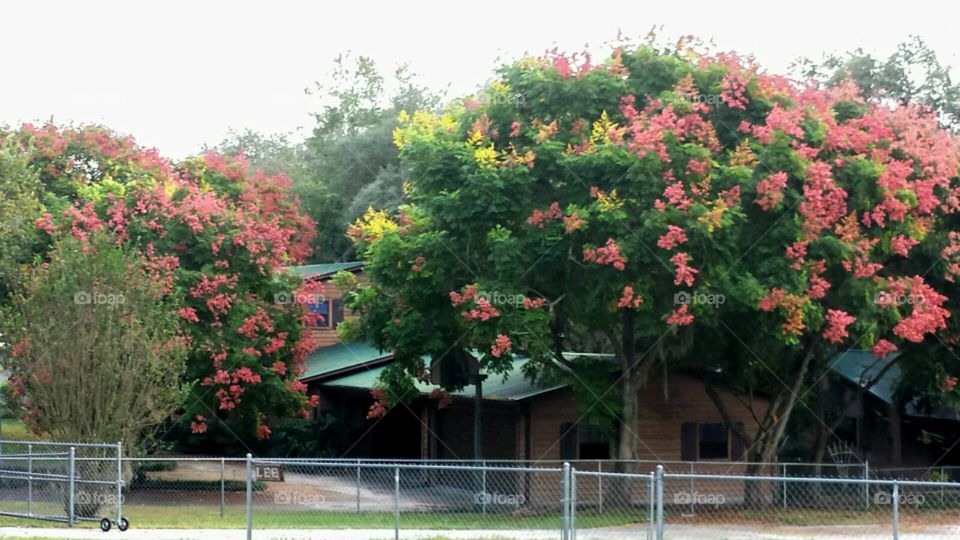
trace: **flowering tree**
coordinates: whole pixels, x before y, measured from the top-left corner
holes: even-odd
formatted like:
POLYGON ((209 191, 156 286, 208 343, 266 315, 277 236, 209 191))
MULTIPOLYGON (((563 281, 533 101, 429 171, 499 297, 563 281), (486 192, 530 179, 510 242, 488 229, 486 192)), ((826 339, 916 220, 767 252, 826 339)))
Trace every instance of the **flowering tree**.
MULTIPOLYGON (((608 407, 603 388, 585 394, 620 421, 618 458, 636 458, 638 393, 652 365, 670 359, 713 375, 722 385, 769 394, 771 406, 759 412, 753 429, 732 426, 756 461, 772 459, 811 370, 843 348, 858 344, 881 356, 945 328, 947 299, 930 285, 914 254, 933 243, 946 215, 956 212, 957 145, 920 109, 905 106, 891 109, 864 100, 851 83, 827 91, 768 74, 733 55, 698 56, 690 51, 660 52, 643 47, 629 53, 619 50, 599 65, 589 58, 554 54, 505 66, 484 92, 441 116, 422 113, 402 117, 395 139, 412 171, 406 192, 413 203, 393 220, 375 212, 350 229, 368 264, 373 289, 356 294, 362 331, 396 353, 410 375, 424 375, 423 354, 437 359, 474 353, 495 372, 514 351, 527 355, 532 376, 547 366, 588 384, 582 361, 567 358, 562 351, 590 348, 613 353, 619 362, 620 407, 608 407), (502 291, 527 300, 499 306, 480 291, 502 291), (907 296, 921 300, 907 304, 897 299, 907 296)), ((394 401, 409 391, 399 388, 379 395, 394 401)))
POLYGON ((139 252, 146 270, 165 295, 179 303, 177 313, 190 344, 185 378, 192 386, 183 417, 197 435, 205 433, 213 420, 230 420, 235 424, 231 431, 244 436, 270 437, 266 417, 297 412, 306 416, 305 387, 296 378, 312 345, 302 329, 302 319, 311 317, 301 305, 276 302, 303 285, 278 273, 281 266, 300 263, 308 253, 313 233, 313 223, 298 212, 297 201, 288 194, 289 182, 281 175, 270 177, 249 171, 242 157, 226 158, 212 152, 175 166, 152 150, 142 149, 130 137, 120 137, 102 128, 62 129, 49 125, 39 129, 26 125, 19 131, 0 134, 1 139, 20 147, 31 167, 39 173, 46 210, 36 221, 36 227, 52 238, 68 233, 83 243, 98 232, 111 234, 117 243, 139 252))
POLYGON ((63 237, 52 247, 47 264, 34 269, 22 293, 16 295, 9 326, 14 344, 12 359, 4 366, 12 373, 10 395, 26 413, 24 420, 34 431, 52 434, 57 440, 91 442, 121 441, 134 448, 148 430, 171 415, 182 400, 179 378, 184 366, 185 348, 173 307, 147 273, 142 259, 118 246, 106 234, 98 233, 84 244, 71 237, 63 237))

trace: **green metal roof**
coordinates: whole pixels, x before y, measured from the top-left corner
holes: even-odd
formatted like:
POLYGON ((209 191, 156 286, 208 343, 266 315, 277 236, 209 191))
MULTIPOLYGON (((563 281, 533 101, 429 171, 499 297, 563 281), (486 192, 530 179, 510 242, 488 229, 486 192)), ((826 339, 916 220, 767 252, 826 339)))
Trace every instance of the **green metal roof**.
MULTIPOLYGON (((540 394, 564 387, 566 385, 556 385, 548 387, 535 386, 525 377, 521 369, 527 358, 515 358, 512 369, 506 374, 506 378, 501 375, 491 375, 483 384, 483 399, 507 401, 518 401, 540 394)), ((372 389, 376 384, 377 379, 384 370, 386 366, 378 366, 373 368, 329 379, 323 382, 322 386, 367 390, 372 389)), ((474 397, 474 385, 469 385, 460 390, 452 392, 453 396, 464 397, 474 397)), ((435 386, 417 381, 416 386, 421 393, 428 394, 435 386)))
MULTIPOLYGON (((882 359, 877 359, 870 351, 856 350, 850 350, 839 355, 832 361, 830 369, 845 379, 857 386, 863 386, 870 382, 891 362, 899 356, 899 352, 893 353, 882 359)), ((888 404, 892 402, 897 382, 901 375, 900 366, 895 364, 888 369, 879 380, 867 392, 888 404)), ((955 420, 960 420, 957 413, 944 407, 936 407, 928 412, 920 408, 914 403, 908 403, 905 408, 906 414, 910 416, 955 420)))
POLYGON ((299 274, 302 278, 323 277, 330 276, 340 271, 350 271, 362 268, 363 263, 358 261, 352 261, 350 262, 339 262, 287 267, 287 270, 299 274))
POLYGON ((351 371, 362 366, 391 360, 392 356, 390 352, 380 350, 369 344, 360 342, 342 343, 314 350, 306 359, 306 370, 299 380, 303 381, 334 376, 338 373, 351 371))

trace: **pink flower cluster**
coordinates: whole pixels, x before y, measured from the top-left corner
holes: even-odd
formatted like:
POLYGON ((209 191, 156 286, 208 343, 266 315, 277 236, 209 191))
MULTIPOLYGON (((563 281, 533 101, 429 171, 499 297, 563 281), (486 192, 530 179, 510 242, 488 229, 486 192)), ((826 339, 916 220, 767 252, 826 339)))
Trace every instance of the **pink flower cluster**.
POLYGON ((547 210, 543 211, 539 209, 535 209, 527 219, 527 223, 543 229, 547 220, 554 219, 558 219, 563 218, 564 214, 560 207, 558 202, 553 202, 547 210))
POLYGON ((696 274, 700 271, 687 265, 691 259, 688 253, 678 252, 670 260, 675 266, 675 277, 674 284, 677 285, 684 283, 688 286, 693 286, 696 274))
POLYGON ((847 326, 856 321, 856 318, 841 310, 828 309, 826 316, 827 327, 823 333, 824 338, 833 343, 839 343, 848 337, 847 326))
POLYGON ((691 325, 694 321, 694 316, 688 312, 688 308, 687 304, 683 304, 677 309, 673 311, 667 319, 666 323, 671 325, 682 326, 691 325))
POLYGON ((668 225, 667 230, 658 240, 657 244, 661 249, 670 250, 680 244, 686 243, 688 240, 684 230, 680 227, 673 225, 668 225))
POLYGON ((769 211, 775 208, 783 199, 783 190, 787 183, 788 178, 786 173, 781 171, 773 174, 768 177, 757 182, 756 189, 758 197, 755 201, 764 211, 769 211))
POLYGON ((874 345, 871 350, 873 356, 879 359, 882 359, 899 349, 896 345, 885 339, 879 339, 874 345))
POLYGON ((492 355, 498 358, 512 349, 512 343, 509 337, 502 334, 498 334, 495 341, 490 350, 492 355))
POLYGON ((621 255, 619 246, 613 238, 608 238, 606 245, 595 248, 583 247, 583 260, 586 262, 612 266, 618 270, 623 271, 625 268, 626 259, 621 255))
POLYGON ((898 280, 887 280, 886 289, 895 298, 909 298, 912 308, 910 315, 901 319, 893 329, 894 334, 909 341, 917 343, 921 342, 926 334, 935 332, 946 328, 946 319, 950 317, 950 312, 941 306, 947 301, 947 297, 939 293, 926 283, 920 275, 898 280))
POLYGON ((639 293, 635 293, 634 288, 628 285, 623 288, 622 294, 618 302, 618 308, 624 309, 637 308, 643 304, 643 298, 639 293))

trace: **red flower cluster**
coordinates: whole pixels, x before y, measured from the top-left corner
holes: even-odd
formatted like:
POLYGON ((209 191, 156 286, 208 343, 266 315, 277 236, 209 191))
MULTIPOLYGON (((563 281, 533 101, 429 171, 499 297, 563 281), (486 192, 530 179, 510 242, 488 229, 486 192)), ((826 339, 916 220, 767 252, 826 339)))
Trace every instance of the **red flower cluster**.
POLYGON ((590 262, 602 265, 608 265, 612 266, 618 270, 623 271, 625 268, 626 259, 621 255, 619 246, 613 238, 608 238, 606 245, 595 248, 583 247, 583 261, 590 262))
POLYGON ((856 318, 841 310, 828 309, 826 314, 827 328, 823 331, 824 338, 833 343, 841 343, 848 335, 847 326, 856 321, 856 318))
POLYGON ((667 230, 658 240, 657 244, 661 249, 670 250, 679 244, 686 243, 688 239, 684 230, 680 227, 673 225, 668 225, 667 230))
POLYGON ((498 334, 495 341, 490 350, 492 355, 498 358, 512 349, 512 343, 509 337, 502 334, 498 334))

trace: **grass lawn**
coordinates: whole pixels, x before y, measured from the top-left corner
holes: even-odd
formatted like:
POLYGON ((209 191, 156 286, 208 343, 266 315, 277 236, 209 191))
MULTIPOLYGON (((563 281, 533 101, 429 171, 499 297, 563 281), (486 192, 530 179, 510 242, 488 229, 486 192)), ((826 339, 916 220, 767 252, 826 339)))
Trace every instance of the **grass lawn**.
MULTIPOLYGON (((241 529, 245 527, 246 519, 244 507, 235 505, 226 507, 223 519, 219 514, 219 507, 207 506, 169 506, 125 505, 122 512, 134 528, 241 529)), ((518 515, 490 513, 486 515, 468 512, 406 512, 401 514, 400 523, 403 528, 446 530, 487 529, 560 529, 560 515, 518 515)), ((395 516, 389 512, 308 511, 291 511, 255 509, 254 526, 259 529, 273 528, 308 529, 393 529, 395 516)), ((586 528, 643 523, 645 516, 624 512, 606 512, 603 516, 578 516, 578 526, 586 528)), ((0 516, 0 526, 41 527, 58 526, 52 522, 0 516)), ((62 515, 63 507, 38 503, 33 505, 36 513, 46 512, 55 515, 62 515)), ((16 503, 2 503, 0 510, 22 512, 25 508, 16 503)), ((97 522, 81 522, 79 527, 97 527, 97 522)), ((100 512, 106 516, 107 508, 100 512)))
POLYGON ((45 440, 29 431, 21 420, 14 418, 4 418, 0 420, 0 428, 2 428, 2 435, 5 440, 15 440, 36 441, 45 440))

